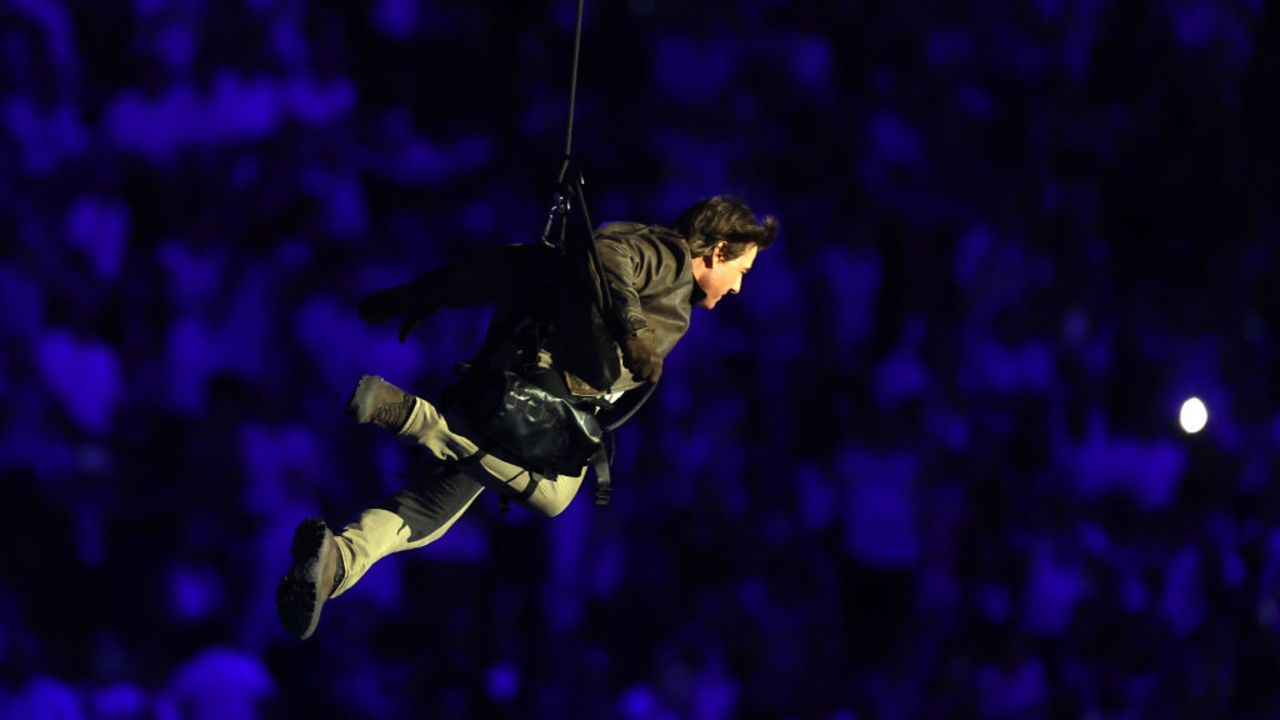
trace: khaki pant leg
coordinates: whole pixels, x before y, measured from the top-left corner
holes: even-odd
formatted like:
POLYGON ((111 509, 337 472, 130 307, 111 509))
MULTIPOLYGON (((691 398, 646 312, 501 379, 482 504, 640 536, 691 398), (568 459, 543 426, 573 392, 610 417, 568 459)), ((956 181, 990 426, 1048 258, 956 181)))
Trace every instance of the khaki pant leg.
POLYGON ((574 476, 558 475, 553 478, 540 478, 535 481, 529 471, 487 454, 479 462, 480 469, 469 473, 473 478, 489 487, 499 486, 515 494, 516 501, 548 518, 557 516, 566 508, 578 491, 586 473, 586 468, 574 476), (524 498, 531 480, 537 483, 528 499, 524 498))
MULTIPOLYGON (((487 454, 478 463, 483 472, 468 468, 464 471, 475 480, 488 487, 499 488, 516 493, 517 502, 547 517, 554 517, 562 512, 577 493, 585 476, 586 468, 574 476, 556 476, 555 480, 539 479, 533 493, 528 499, 521 498, 531 480, 531 474, 525 469, 487 454)), ((416 398, 415 407, 400 435, 421 445, 441 460, 460 460, 481 451, 475 443, 452 429, 436 407, 422 398, 416 398)))
POLYGON ((371 508, 364 511, 357 521, 347 526, 335 537, 345 572, 344 578, 331 596, 336 597, 354 585, 373 564, 389 554, 422 547, 440 538, 466 511, 483 490, 482 485, 461 474, 418 480, 391 498, 386 507, 371 508))
POLYGON ((469 457, 479 451, 479 447, 469 439, 453 431, 445 417, 434 405, 419 397, 415 397, 415 405, 405 425, 397 434, 401 437, 424 447, 435 457, 440 460, 459 460, 469 457))
MULTIPOLYGON (((459 475, 438 477, 419 485, 413 484, 393 498, 389 508, 372 508, 365 510, 357 521, 345 527, 336 539, 346 575, 332 596, 340 595, 352 587, 376 561, 393 553, 422 547, 440 538, 469 508, 485 487, 499 488, 520 498, 533 478, 527 470, 485 454, 478 463, 463 466, 459 475)), ((462 460, 481 451, 474 442, 453 430, 436 407, 422 398, 415 398, 416 402, 409 419, 398 435, 425 448, 439 461, 462 460)), ((562 512, 577 493, 585 474, 585 469, 575 476, 557 476, 555 480, 538 479, 531 496, 516 501, 547 517, 553 517, 562 512)))

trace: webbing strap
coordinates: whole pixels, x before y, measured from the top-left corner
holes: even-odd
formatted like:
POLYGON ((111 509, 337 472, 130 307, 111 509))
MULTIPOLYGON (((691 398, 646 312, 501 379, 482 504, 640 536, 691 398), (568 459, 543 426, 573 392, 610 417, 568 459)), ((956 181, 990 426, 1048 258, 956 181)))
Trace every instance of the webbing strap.
POLYGON ((605 506, 609 504, 611 496, 610 454, 603 445, 592 457, 591 461, 596 475, 596 488, 594 498, 594 505, 599 506, 605 506))
POLYGON ((520 491, 504 491, 499 494, 499 507, 500 513, 505 514, 509 511, 511 499, 513 495, 526 504, 532 498, 536 491, 538 484, 545 479, 533 471, 525 470, 529 477, 528 481, 524 489, 520 491))
POLYGON ((608 290, 607 281, 603 264, 598 254, 594 239, 594 229, 586 202, 583 187, 585 183, 580 171, 576 171, 576 177, 572 187, 586 225, 586 239, 585 243, 589 262, 597 280, 595 297, 602 314, 609 326, 610 330, 616 334, 620 332, 620 328, 615 327, 617 322, 613 315, 613 299, 608 290))
POLYGON ((620 417, 606 424, 603 429, 607 433, 611 434, 632 417, 647 401, 652 395, 656 387, 656 383, 652 382, 648 382, 643 392, 620 417))

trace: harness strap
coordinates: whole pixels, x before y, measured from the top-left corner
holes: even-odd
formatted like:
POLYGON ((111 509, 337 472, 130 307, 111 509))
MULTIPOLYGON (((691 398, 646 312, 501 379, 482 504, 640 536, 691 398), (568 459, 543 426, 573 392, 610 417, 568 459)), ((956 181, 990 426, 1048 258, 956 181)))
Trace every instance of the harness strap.
POLYGON ((503 492, 499 494, 499 509, 500 513, 505 514, 509 512, 512 495, 514 495, 523 502, 527 502, 532 498, 536 491, 537 487, 545 478, 541 477, 533 471, 525 470, 529 477, 529 480, 524 489, 518 492, 503 492))
POLYGON ((656 388, 656 383, 649 382, 642 395, 617 419, 606 424, 603 429, 607 433, 612 433, 623 424, 626 422, 649 400, 656 388))
POLYGON ((611 474, 610 469, 611 453, 603 446, 590 459, 596 475, 596 488, 594 496, 594 505, 600 508, 609 504, 612 492, 611 474))

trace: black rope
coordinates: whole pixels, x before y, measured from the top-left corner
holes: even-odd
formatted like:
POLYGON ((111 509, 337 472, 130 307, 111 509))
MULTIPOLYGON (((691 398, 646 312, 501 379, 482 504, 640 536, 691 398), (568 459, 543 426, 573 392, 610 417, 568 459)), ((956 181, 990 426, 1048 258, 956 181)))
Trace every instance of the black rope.
MULTIPOLYGON (((551 208, 540 237, 542 244, 563 250, 565 239, 565 225, 563 221, 571 208, 570 202, 573 191, 566 186, 566 180, 574 163, 571 156, 576 103, 576 91, 580 61, 580 53, 585 0, 578 0, 571 71, 568 114, 565 147, 561 166, 556 181, 556 187, 551 208), (558 244, 549 239, 557 220, 560 220, 560 240, 558 244)), ((579 170, 576 185, 581 183, 581 174, 579 170)))
MULTIPOLYGON (((552 206, 541 234, 541 242, 545 245, 558 248, 561 253, 570 253, 566 242, 567 216, 576 200, 586 225, 586 254, 591 270, 596 276, 594 300, 614 336, 620 336, 623 331, 613 317, 613 300, 608 291, 603 264, 596 250, 594 241, 595 229, 588 210, 583 189, 585 178, 572 157, 572 146, 584 8, 584 0, 578 0, 569 96, 569 106, 564 154, 561 167, 557 177, 552 206), (560 240, 558 244, 551 241, 549 236, 559 220, 560 240)), ((606 427, 607 439, 591 461, 596 473, 597 485, 594 504, 601 506, 609 504, 612 492, 610 465, 616 452, 616 442, 611 433, 632 417, 652 394, 656 385, 650 382, 637 401, 618 418, 606 427)), ((500 501, 501 510, 506 513, 510 500, 504 494, 500 501)), ((530 488, 535 484, 531 473, 530 488)))
MULTIPOLYGON (((566 165, 571 157, 573 128, 575 114, 576 94, 583 20, 584 0, 578 0, 572 66, 569 100, 569 105, 566 140, 564 154, 566 165)), ((560 183, 564 181, 564 169, 562 169, 560 183)))

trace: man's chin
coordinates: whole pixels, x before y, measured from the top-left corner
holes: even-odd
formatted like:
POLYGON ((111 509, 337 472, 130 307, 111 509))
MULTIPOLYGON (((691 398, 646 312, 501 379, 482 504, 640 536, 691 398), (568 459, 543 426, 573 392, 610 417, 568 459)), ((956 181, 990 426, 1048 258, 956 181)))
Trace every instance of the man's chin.
POLYGON ((701 307, 710 310, 714 308, 717 303, 719 298, 704 297, 695 304, 701 307))

